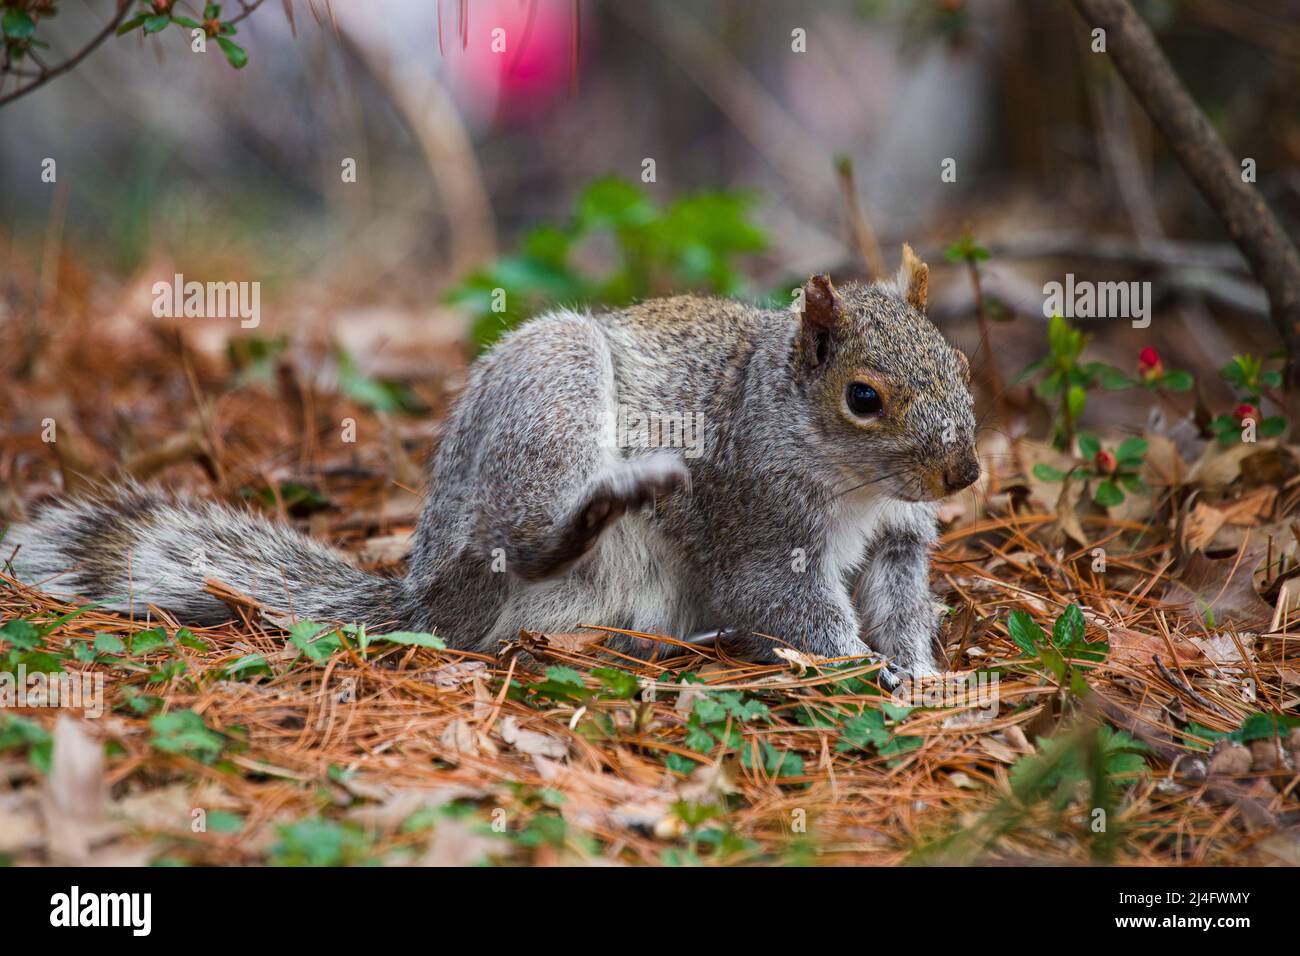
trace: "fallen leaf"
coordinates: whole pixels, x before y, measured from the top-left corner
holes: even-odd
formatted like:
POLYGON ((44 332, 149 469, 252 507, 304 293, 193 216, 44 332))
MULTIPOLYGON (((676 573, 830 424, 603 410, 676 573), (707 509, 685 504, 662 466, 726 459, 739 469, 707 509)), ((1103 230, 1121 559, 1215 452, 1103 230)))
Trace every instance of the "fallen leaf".
POLYGON ((990 735, 986 735, 979 738, 979 744, 983 750, 1000 763, 1013 764, 1019 759, 1020 754, 1014 749, 990 735))
POLYGON ((484 791, 466 786, 451 786, 432 788, 395 788, 382 803, 372 803, 352 808, 347 813, 348 818, 367 828, 389 831, 397 829, 411 816, 418 811, 428 808, 437 808, 457 799, 478 798, 484 795, 484 791))
POLYGON ((1260 527, 1261 521, 1272 512, 1278 493, 1277 488, 1259 488, 1233 501, 1211 505, 1198 500, 1185 519, 1183 541, 1185 551, 1238 549, 1246 534, 1273 535, 1275 539, 1293 539, 1286 524, 1260 527))
POLYGON ((0 853, 9 854, 38 849, 44 842, 40 820, 39 808, 35 795, 35 788, 27 788, 19 791, 0 793, 0 853))
POLYGON ((1256 845, 1256 850, 1287 866, 1300 867, 1300 833, 1295 830, 1286 830, 1263 838, 1256 845))
POLYGON ((103 745, 86 731, 85 721, 61 713, 55 723, 51 769, 47 782, 47 798, 43 804, 49 853, 53 859, 67 863, 83 863, 89 860, 93 829, 103 820, 106 790, 103 745))
POLYGON ((372 537, 366 540, 356 555, 358 561, 363 564, 388 564, 395 563, 405 558, 410 550, 413 532, 405 532, 372 537))
POLYGON ((1139 474, 1148 485, 1154 488, 1177 487, 1185 481, 1188 468, 1174 441, 1167 437, 1148 431, 1146 435, 1148 445, 1139 474))
POLYGON ((451 867, 476 866, 493 857, 504 854, 508 848, 504 841, 497 837, 486 835, 458 820, 449 818, 438 821, 434 829, 428 848, 415 865, 426 867, 451 867))
MULTIPOLYGON (((1248 633, 1237 633, 1235 641, 1233 635, 1225 633, 1218 633, 1207 639, 1198 637, 1192 638, 1192 642, 1202 651, 1207 659, 1222 668, 1226 665, 1245 665, 1254 660, 1255 635, 1248 633)), ((1240 673, 1242 667, 1229 667, 1226 672, 1233 674, 1240 673)))
POLYGON ((780 647, 775 650, 776 656, 786 661, 797 676, 802 676, 811 668, 815 666, 816 659, 792 648, 780 647))
POLYGON ((507 715, 500 723, 498 732, 502 740, 513 746, 515 750, 525 754, 561 759, 568 755, 568 744, 552 736, 520 727, 517 718, 513 715, 507 715))
POLYGON ((435 685, 442 688, 452 688, 475 678, 484 676, 488 666, 485 662, 476 660, 469 660, 452 663, 438 668, 432 672, 430 678, 435 685))
POLYGON ((1248 457, 1273 448, 1275 441, 1248 443, 1239 442, 1225 448, 1216 442, 1210 442, 1188 474, 1187 483, 1198 485, 1203 491, 1220 491, 1225 489, 1240 477, 1243 463, 1248 457))
POLYGON ((479 749, 477 742, 478 733, 474 725, 462 718, 456 718, 446 726, 440 736, 440 743, 444 749, 443 757, 449 762, 454 764, 459 762, 459 755, 477 756, 479 749))
POLYGON ((1154 656, 1168 663, 1173 659, 1180 661, 1191 661, 1203 656, 1199 647, 1176 634, 1171 634, 1169 643, 1157 634, 1141 632, 1127 627, 1116 627, 1107 630, 1110 652, 1108 658, 1111 662, 1128 661, 1149 664, 1154 656), (1172 642, 1173 654, 1169 653, 1172 642))
POLYGON ((1165 590, 1163 600, 1178 607, 1197 620, 1203 619, 1207 609, 1213 614, 1213 626, 1266 627, 1273 614, 1273 607, 1260 598, 1254 587, 1254 571, 1265 558, 1268 549, 1267 542, 1261 539, 1247 541, 1238 555, 1213 560, 1201 552, 1193 552, 1178 579, 1165 590))

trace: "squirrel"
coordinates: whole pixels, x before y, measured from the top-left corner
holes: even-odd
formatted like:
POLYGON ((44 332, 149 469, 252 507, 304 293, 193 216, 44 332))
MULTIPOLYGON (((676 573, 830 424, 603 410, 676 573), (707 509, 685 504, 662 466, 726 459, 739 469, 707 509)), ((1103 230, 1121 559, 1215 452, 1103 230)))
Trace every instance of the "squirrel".
MULTIPOLYGON (((584 624, 683 638, 702 629, 718 629, 730 650, 749 659, 772 660, 781 645, 823 658, 880 656, 909 677, 937 673, 937 614, 929 584, 929 549, 937 537, 936 502, 979 478, 969 364, 925 316, 929 270, 905 244, 899 275, 884 282, 834 285, 825 274, 809 277, 791 309, 764 309, 728 299, 676 296, 595 314, 562 309, 537 316, 509 333, 475 363, 431 464, 430 482, 403 578, 365 574, 329 547, 282 525, 215 502, 120 483, 87 497, 47 501, 6 537, 16 575, 50 592, 79 595, 121 612, 153 604, 196 626, 229 621, 229 608, 204 588, 215 577, 271 608, 301 619, 436 633, 451 647, 491 653, 522 629, 567 633, 584 624), (631 420, 703 423, 702 441, 685 450, 660 435, 619 436, 620 410, 631 420)), ((646 656, 648 641, 620 636, 606 645, 646 656)))

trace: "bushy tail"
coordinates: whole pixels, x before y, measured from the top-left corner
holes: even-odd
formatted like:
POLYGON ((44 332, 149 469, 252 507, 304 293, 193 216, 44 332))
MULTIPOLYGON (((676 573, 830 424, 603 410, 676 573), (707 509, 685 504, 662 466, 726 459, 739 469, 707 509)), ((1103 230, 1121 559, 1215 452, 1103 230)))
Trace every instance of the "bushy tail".
POLYGON ((231 620, 231 608, 204 590, 207 579, 218 579, 278 612, 320 622, 361 622, 373 627, 400 623, 401 582, 361 572, 331 549, 287 527, 214 502, 147 489, 133 483, 110 487, 92 497, 58 500, 39 506, 31 521, 11 527, 0 541, 0 563, 18 549, 11 562, 18 578, 49 593, 100 602, 105 608, 142 614, 150 604, 171 612, 180 621, 201 626, 231 620))

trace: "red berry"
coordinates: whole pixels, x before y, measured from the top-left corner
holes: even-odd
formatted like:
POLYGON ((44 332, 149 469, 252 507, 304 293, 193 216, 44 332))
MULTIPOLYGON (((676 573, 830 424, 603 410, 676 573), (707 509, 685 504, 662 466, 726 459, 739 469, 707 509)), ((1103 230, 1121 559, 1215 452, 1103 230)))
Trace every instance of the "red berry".
POLYGON ((1094 457, 1094 464, 1098 472, 1104 475, 1111 475, 1115 473, 1117 466, 1117 461, 1113 453, 1107 450, 1103 449, 1097 452, 1094 457))
POLYGON ((1164 372, 1162 363, 1158 352, 1152 347, 1148 346, 1142 349, 1138 358, 1138 370, 1144 381, 1149 381, 1163 376, 1164 372))
POLYGON ((1239 423, 1248 418, 1254 420, 1258 420, 1259 413, 1255 406, 1248 403, 1240 403, 1234 410, 1233 414, 1239 423))

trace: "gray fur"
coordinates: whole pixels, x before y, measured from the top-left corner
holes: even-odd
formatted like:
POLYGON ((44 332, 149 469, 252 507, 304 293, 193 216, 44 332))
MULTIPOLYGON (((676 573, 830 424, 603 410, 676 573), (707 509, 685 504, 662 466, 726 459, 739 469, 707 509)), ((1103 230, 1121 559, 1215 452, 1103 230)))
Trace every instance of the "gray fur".
POLYGON ((49 590, 103 600, 120 611, 156 604, 198 624, 228 619, 226 608, 201 590, 212 576, 298 617, 435 631, 453 646, 490 652, 523 628, 562 632, 589 623, 684 637, 698 629, 724 627, 740 652, 765 659, 780 642, 822 656, 862 656, 870 645, 913 674, 933 671, 935 619, 928 583, 928 549, 935 537, 933 500, 943 494, 935 475, 972 472, 974 422, 962 365, 932 325, 891 286, 848 286, 836 293, 841 306, 821 363, 809 359, 809 318, 728 301, 687 297, 659 300, 596 316, 561 310, 537 318, 510 334, 476 364, 438 450, 405 579, 364 575, 334 552, 292 530, 215 503, 123 485, 95 498, 52 503, 4 539, 20 576, 49 590), (671 449, 616 446, 611 430, 619 406, 703 416, 705 443, 698 458, 671 449), (888 414, 864 426, 842 408, 845 383, 862 374, 888 384, 888 414))

